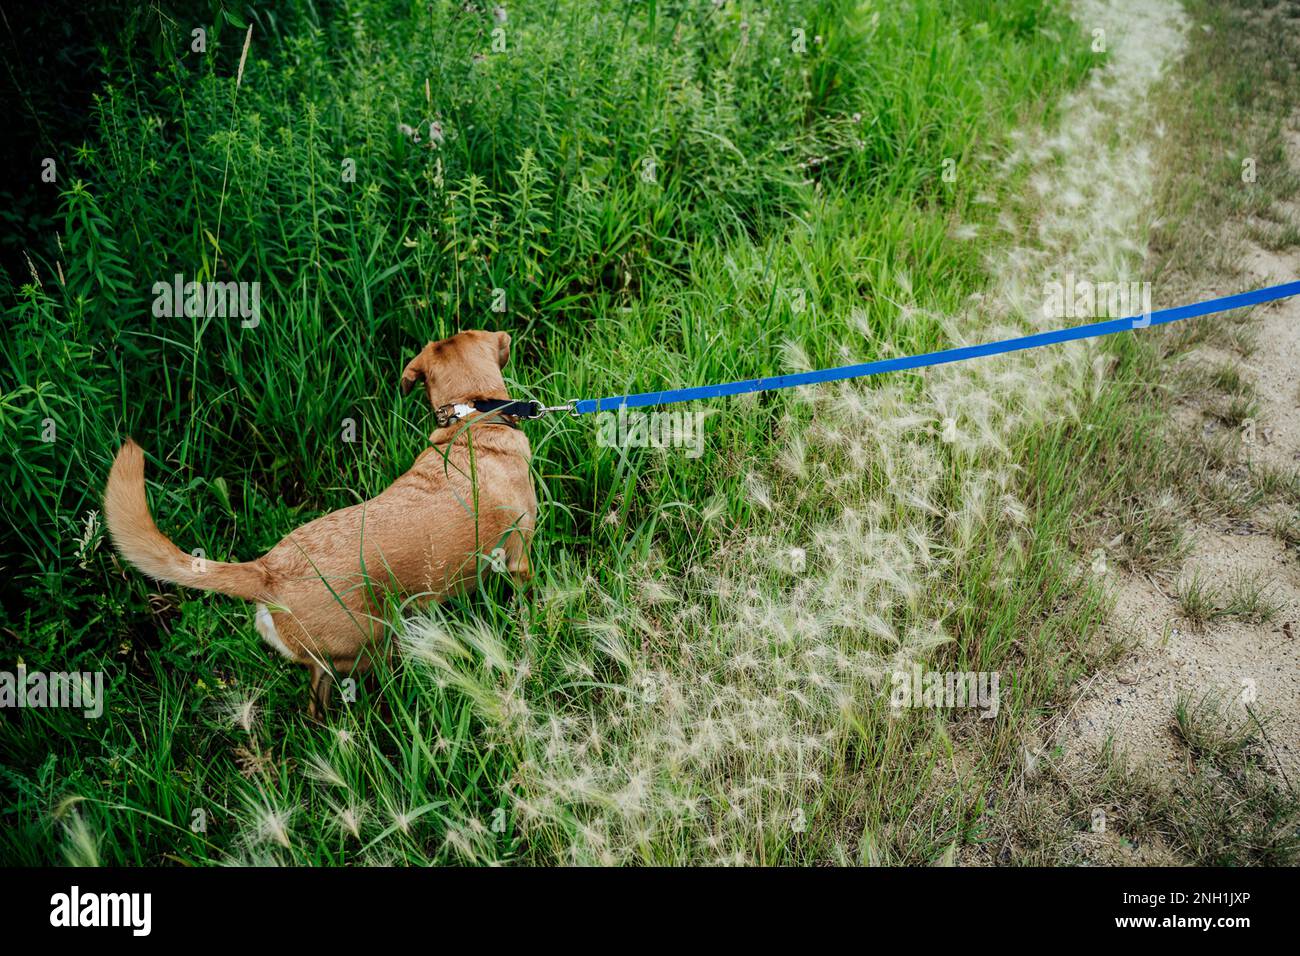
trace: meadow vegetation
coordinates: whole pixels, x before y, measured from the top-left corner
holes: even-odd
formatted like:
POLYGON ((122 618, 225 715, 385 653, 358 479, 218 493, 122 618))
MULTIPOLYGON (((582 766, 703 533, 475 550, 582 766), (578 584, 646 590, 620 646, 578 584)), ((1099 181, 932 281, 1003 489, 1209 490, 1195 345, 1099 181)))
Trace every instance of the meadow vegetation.
MULTIPOLYGON (((106 716, 30 709, 0 724, 0 855, 8 862, 197 863, 933 863, 980 846, 1021 758, 1024 734, 1061 706, 1074 682, 1115 651, 1092 640, 1105 595, 1078 563, 1125 513, 1144 528, 1160 432, 1140 405, 1157 356, 1129 339, 1107 347, 1098 375, 1047 384, 1012 375, 930 386, 925 376, 712 403, 703 457, 598 446, 591 423, 559 417, 529 426, 541 512, 531 590, 518 594, 488 573, 478 594, 433 610, 391 609, 402 665, 383 669, 319 728, 304 719, 306 674, 265 651, 243 603, 154 584, 116 561, 96 517, 107 462, 126 433, 150 453, 151 502, 161 528, 186 550, 248 560, 308 518, 377 493, 412 462, 432 430, 428 410, 397 392, 400 368, 424 342, 466 328, 507 329, 516 342, 507 376, 514 396, 552 401, 727 380, 923 351, 965 339, 961 319, 996 279, 992 266, 1039 212, 1018 129, 1052 129, 1057 103, 1108 61, 1060 4, 1031 0, 622 4, 560 0, 528 7, 372 1, 221 12, 202 55, 190 51, 189 24, 144 12, 125 21, 86 136, 61 162, 58 241, 30 251, 31 273, 1 290, 3 463, 4 666, 107 673, 106 716), (916 660, 930 668, 1003 672, 1003 713, 889 712, 887 674, 916 660), (261 282, 261 321, 154 317, 152 285, 179 273, 196 280, 261 282), (1050 391, 1052 415, 1006 395, 998 384, 1050 391)), ((1121 561, 1163 561, 1177 528, 1152 525, 1121 561)), ((1069 369, 1091 369, 1092 353, 1072 350, 1069 369)))

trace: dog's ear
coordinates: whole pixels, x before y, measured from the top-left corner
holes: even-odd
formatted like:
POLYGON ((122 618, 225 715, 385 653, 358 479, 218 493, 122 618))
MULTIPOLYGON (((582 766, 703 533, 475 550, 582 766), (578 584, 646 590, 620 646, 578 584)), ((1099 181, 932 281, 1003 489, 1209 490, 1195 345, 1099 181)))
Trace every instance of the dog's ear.
POLYGON ((409 395, 413 388, 420 382, 425 380, 428 374, 428 360, 431 352, 431 348, 434 343, 429 342, 424 349, 407 364, 402 374, 401 381, 401 388, 403 395, 409 395))
POLYGON ((498 351, 497 355, 499 367, 504 368, 509 359, 510 353, 511 336, 507 333, 502 331, 497 333, 498 351))

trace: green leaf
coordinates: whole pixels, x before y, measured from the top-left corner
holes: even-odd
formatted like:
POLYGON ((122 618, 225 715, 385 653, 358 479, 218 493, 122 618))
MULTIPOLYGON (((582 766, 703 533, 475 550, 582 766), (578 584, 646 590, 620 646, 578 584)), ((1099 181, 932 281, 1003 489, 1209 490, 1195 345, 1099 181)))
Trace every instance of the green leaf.
POLYGON ((230 516, 235 517, 230 498, 228 485, 226 481, 223 477, 218 477, 210 482, 211 487, 221 505, 230 516))

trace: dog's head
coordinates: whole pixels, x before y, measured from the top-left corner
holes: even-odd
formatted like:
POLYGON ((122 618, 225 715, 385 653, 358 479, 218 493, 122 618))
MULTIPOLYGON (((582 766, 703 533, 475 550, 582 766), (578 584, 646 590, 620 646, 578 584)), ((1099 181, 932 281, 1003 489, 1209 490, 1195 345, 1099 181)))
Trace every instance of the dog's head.
POLYGON ((421 352, 406 365, 401 378, 402 394, 408 394, 422 380, 428 398, 433 408, 469 398, 505 396, 505 386, 501 371, 509 359, 511 338, 507 332, 463 331, 441 341, 428 343, 421 352))

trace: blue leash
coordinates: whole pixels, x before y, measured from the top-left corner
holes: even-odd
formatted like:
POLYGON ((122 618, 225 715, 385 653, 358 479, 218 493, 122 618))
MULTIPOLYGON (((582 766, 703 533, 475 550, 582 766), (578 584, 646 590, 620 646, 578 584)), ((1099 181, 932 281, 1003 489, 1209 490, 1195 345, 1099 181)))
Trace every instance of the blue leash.
POLYGON ((813 371, 696 387, 578 400, 563 408, 579 415, 624 407, 633 408, 780 389, 844 380, 884 373, 952 363, 980 357, 1030 349, 1058 343, 1108 335, 1123 331, 1168 323, 1260 304, 1300 294, 1300 280, 1265 288, 1153 312, 1148 315, 1120 318, 982 344, 813 371))

